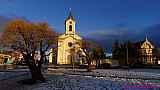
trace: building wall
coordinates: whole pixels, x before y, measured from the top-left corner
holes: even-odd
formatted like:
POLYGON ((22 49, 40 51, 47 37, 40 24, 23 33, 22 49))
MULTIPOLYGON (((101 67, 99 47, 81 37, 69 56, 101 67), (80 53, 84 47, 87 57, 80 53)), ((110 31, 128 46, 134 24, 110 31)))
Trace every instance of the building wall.
POLYGON ((76 62, 76 59, 77 61, 79 57, 78 56, 78 52, 77 52, 79 48, 77 47, 82 47, 78 44, 75 43, 81 43, 80 40, 75 39, 72 37, 68 37, 63 40, 59 40, 58 45, 58 51, 57 64, 72 64, 72 62, 76 62), (72 46, 69 46, 69 43, 72 43, 72 46))
POLYGON ((4 64, 7 63, 10 59, 11 61, 11 56, 9 55, 4 54, 0 54, 0 64, 4 64))
POLYGON ((140 59, 142 60, 143 64, 155 64, 155 62, 153 60, 153 48, 154 48, 150 42, 147 41, 145 42, 141 45, 140 54, 140 59))

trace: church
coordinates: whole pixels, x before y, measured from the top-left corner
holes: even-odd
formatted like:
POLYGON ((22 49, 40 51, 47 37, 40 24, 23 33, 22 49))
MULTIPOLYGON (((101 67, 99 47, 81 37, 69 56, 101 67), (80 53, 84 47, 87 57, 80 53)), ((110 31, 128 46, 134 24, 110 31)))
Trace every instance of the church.
MULTIPOLYGON (((82 39, 78 34, 77 36, 76 31, 75 24, 76 26, 76 21, 72 14, 71 10, 70 10, 68 18, 65 21, 65 32, 64 34, 59 36, 58 38, 57 53, 57 59, 56 63, 59 64, 79 64, 81 63, 80 59, 81 59, 80 55, 78 53, 81 48, 82 44, 82 39)), ((51 62, 54 61, 50 59, 49 61, 51 62)))

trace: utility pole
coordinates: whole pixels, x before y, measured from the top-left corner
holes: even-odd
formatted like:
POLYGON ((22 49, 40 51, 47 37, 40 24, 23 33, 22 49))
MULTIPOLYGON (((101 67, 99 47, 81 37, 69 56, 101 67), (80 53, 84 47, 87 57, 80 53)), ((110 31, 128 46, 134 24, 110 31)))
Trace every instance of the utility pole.
POLYGON ((127 61, 127 66, 129 66, 128 59, 128 41, 126 45, 127 53, 126 57, 127 61))

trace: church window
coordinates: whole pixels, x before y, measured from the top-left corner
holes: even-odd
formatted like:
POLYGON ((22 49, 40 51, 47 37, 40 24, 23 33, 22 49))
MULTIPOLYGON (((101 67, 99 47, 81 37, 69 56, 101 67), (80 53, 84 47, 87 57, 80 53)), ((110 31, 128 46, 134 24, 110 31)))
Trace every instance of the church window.
POLYGON ((69 31, 72 31, 72 25, 69 26, 69 31))
POLYGON ((68 45, 70 48, 72 46, 72 42, 69 42, 68 45))
POLYGON ((71 20, 69 23, 72 24, 71 20))

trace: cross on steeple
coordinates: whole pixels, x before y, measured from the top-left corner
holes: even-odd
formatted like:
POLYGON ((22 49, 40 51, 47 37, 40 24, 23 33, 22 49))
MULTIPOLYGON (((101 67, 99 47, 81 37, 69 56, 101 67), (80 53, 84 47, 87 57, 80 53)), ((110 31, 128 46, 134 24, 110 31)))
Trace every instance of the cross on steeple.
POLYGON ((148 41, 148 38, 146 33, 145 41, 148 41))

